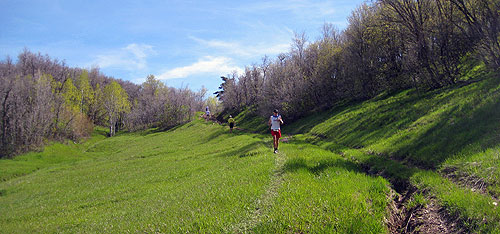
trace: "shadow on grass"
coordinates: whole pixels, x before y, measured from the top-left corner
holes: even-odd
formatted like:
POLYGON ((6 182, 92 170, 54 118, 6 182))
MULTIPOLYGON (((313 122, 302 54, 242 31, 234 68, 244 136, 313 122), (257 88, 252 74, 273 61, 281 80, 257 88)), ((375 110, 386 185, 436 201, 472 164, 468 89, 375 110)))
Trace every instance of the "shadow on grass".
POLYGON ((187 122, 176 125, 166 127, 162 127, 154 126, 145 130, 141 130, 133 132, 128 132, 131 134, 136 134, 141 136, 145 136, 158 133, 168 132, 172 132, 180 128, 185 127, 190 127, 195 125, 196 123, 193 121, 189 121, 191 122, 187 122))
POLYGON ((423 107, 417 108, 413 107, 425 96, 418 96, 415 94, 409 94, 411 91, 404 91, 399 93, 390 100, 377 97, 371 100, 348 107, 344 109, 339 109, 327 123, 331 121, 336 121, 334 124, 326 126, 324 130, 319 127, 313 130, 317 132, 323 132, 324 137, 334 138, 341 144, 347 145, 352 148, 360 148, 375 142, 380 139, 387 138, 395 134, 398 130, 407 128, 414 122, 426 114, 428 110, 423 107), (403 108, 407 106, 410 108, 403 108))
POLYGON ((308 171, 313 174, 318 175, 322 172, 330 168, 342 168, 350 171, 362 173, 363 172, 359 166, 353 162, 338 158, 334 159, 322 159, 317 162, 312 163, 303 158, 294 158, 287 161, 284 166, 284 172, 295 172, 299 170, 304 169, 308 171))
POLYGON ((357 103, 362 103, 358 101, 359 102, 351 102, 343 104, 338 105, 331 109, 322 112, 312 113, 291 123, 285 123, 282 129, 283 134, 289 134, 291 135, 308 133, 319 123, 323 122, 327 120, 336 113, 340 113, 351 105, 355 105, 357 103))
POLYGON ((221 136, 238 136, 245 135, 248 133, 244 133, 246 132, 239 130, 235 129, 234 128, 232 133, 230 132, 229 127, 225 127, 221 128, 208 135, 206 135, 205 140, 206 138, 207 142, 214 140, 221 136))
POLYGON ((381 176, 389 181, 394 189, 399 193, 405 192, 410 184, 410 178, 416 173, 420 171, 420 169, 408 167, 400 162, 388 159, 384 157, 378 156, 372 156, 362 162, 363 171, 369 175, 376 176, 381 176))
POLYGON ((316 126, 310 131, 312 135, 316 134, 322 136, 322 141, 331 141, 353 148, 360 148, 378 144, 392 137, 391 141, 386 142, 383 150, 395 159, 408 161, 423 168, 435 169, 446 160, 472 145, 478 145, 477 151, 500 144, 499 130, 500 126, 500 93, 499 80, 491 78, 466 86, 459 85, 418 95, 407 90, 385 99, 380 97, 359 104, 335 111, 331 114, 331 118, 316 126))
POLYGON ((94 133, 98 135, 107 136, 108 136, 108 132, 107 129, 101 127, 97 127, 95 128, 94 129, 94 133))
POLYGON ((265 145, 261 142, 257 141, 249 144, 242 147, 227 151, 219 153, 214 154, 215 157, 232 157, 236 156, 240 158, 256 156, 257 155, 262 152, 256 151, 256 150, 264 146, 265 145))
MULTIPOLYGON (((471 146, 475 147, 471 153, 477 153, 491 147, 497 146, 500 142, 499 129, 500 131, 500 97, 498 88, 490 89, 486 98, 481 99, 479 103, 468 103, 464 105, 454 107, 444 115, 431 127, 422 134, 413 139, 412 144, 404 145, 397 150, 397 154, 406 156, 405 160, 430 168, 434 169, 440 165, 448 158, 456 155, 468 147, 471 152, 471 146)), ((489 87, 486 83, 484 86, 489 87)))
POLYGON ((240 128, 247 132, 252 133, 256 133, 260 134, 267 133, 268 129, 267 122, 267 118, 258 115, 255 106, 250 107, 246 108, 236 116, 234 117, 236 121, 235 127, 240 128))

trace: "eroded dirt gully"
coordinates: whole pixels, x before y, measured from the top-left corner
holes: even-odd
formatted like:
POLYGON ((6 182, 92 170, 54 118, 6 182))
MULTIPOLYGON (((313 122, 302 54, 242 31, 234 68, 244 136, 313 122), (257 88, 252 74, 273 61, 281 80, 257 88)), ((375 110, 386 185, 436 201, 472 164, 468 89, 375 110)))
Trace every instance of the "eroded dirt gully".
MULTIPOLYGON (((390 182, 390 191, 388 195, 389 203, 387 208, 389 216, 386 218, 385 222, 390 233, 439 233, 443 234, 454 233, 469 233, 457 223, 457 217, 450 216, 445 208, 440 205, 427 191, 420 191, 406 179, 395 178, 381 170, 380 171, 368 164, 361 163, 352 158, 348 157, 343 153, 339 153, 345 158, 359 165, 365 173, 371 176, 381 176, 390 182), (409 203, 417 194, 421 194, 426 197, 426 205, 417 204, 410 207, 409 203)), ((397 160, 391 159, 395 161, 411 168, 421 168, 408 165, 397 160)), ((285 141, 287 142, 293 139, 293 136, 287 136, 285 141)))
POLYGON ((500 203, 499 195, 492 192, 487 189, 491 184, 487 182, 484 178, 458 170, 458 168, 452 166, 448 166, 440 170, 440 174, 459 186, 464 187, 476 192, 489 196, 498 203, 500 203))
MULTIPOLYGON (((390 201, 387 208, 389 215, 385 221, 390 233, 434 233, 444 234, 453 233, 468 233, 468 231, 457 222, 457 218, 450 215, 427 191, 420 191, 407 180, 393 177, 383 171, 379 171, 372 167, 368 164, 364 164, 354 160, 341 153, 343 157, 359 165, 366 174, 373 176, 382 176, 390 182, 390 190, 388 197, 390 201), (426 205, 417 204, 410 207, 409 203, 417 194, 421 194, 426 197, 426 205)), ((285 142, 293 141, 293 136, 288 135, 281 140, 285 142)), ((412 167, 411 165, 407 165, 398 160, 390 159, 407 166, 412 167)))
POLYGON ((403 193, 397 193, 393 188, 390 195, 391 201, 388 206, 388 210, 389 216, 386 223, 390 233, 467 233, 456 222, 455 218, 450 216, 443 207, 439 206, 433 197, 427 197, 427 204, 423 205, 416 205, 412 207, 408 207, 408 202, 413 198, 415 194, 423 192, 410 185, 406 188, 400 188, 405 190, 403 193))
MULTIPOLYGON (((434 170, 440 174, 443 177, 448 179, 452 182, 460 187, 470 189, 471 191, 476 192, 489 196, 498 203, 500 203, 499 195, 493 192, 488 190, 488 188, 491 184, 486 181, 485 179, 473 174, 470 174, 460 170, 454 166, 446 166, 440 169, 436 168, 432 168, 426 167, 412 163, 408 161, 404 161, 400 159, 371 151, 366 152, 371 155, 374 155, 386 158, 399 163, 405 166, 410 168, 414 168, 422 170, 434 170)), ((490 174, 493 174, 494 167, 490 167, 485 170, 490 170, 490 174)), ((473 162, 470 164, 477 164, 477 162, 473 162)))
POLYGON ((377 171, 369 165, 357 162, 366 174, 374 176, 381 176, 388 180, 391 185, 389 196, 390 202, 387 208, 389 216, 385 221, 390 233, 440 233, 444 234, 451 233, 467 233, 467 231, 457 223, 457 218, 449 215, 445 208, 439 205, 437 201, 426 191, 419 190, 408 181, 403 179, 397 179, 390 176, 382 171, 377 171), (410 202, 417 194, 421 194, 426 197, 426 205, 416 204, 409 206, 410 202))

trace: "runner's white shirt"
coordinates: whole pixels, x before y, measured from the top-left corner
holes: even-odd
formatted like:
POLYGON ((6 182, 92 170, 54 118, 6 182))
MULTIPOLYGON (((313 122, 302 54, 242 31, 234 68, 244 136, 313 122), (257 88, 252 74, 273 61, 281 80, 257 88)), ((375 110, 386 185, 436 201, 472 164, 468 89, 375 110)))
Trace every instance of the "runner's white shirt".
POLYGON ((276 116, 272 115, 270 118, 271 122, 271 129, 274 130, 279 130, 280 128, 280 124, 281 124, 279 120, 279 117, 281 117, 281 115, 276 116))

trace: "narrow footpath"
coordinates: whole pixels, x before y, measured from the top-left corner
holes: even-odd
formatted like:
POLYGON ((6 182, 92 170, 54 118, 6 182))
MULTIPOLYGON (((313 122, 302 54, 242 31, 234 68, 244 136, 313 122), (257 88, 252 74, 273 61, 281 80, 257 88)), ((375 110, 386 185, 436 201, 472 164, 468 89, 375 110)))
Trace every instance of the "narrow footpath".
POLYGON ((279 152, 276 154, 271 153, 271 156, 275 158, 274 167, 270 180, 269 184, 266 190, 262 196, 255 202, 255 207, 250 211, 247 219, 233 226, 231 233, 248 233, 261 222, 267 210, 269 210, 272 205, 272 201, 277 197, 279 188, 280 188, 283 181, 284 167, 286 160, 286 156, 283 152, 279 152))
MULTIPOLYGON (((345 158, 359 165, 369 175, 375 175, 384 177, 391 183, 392 191, 390 196, 392 201, 388 204, 389 215, 386 221, 389 233, 439 233, 443 234, 454 233, 462 233, 466 232, 456 222, 455 217, 450 217, 443 207, 439 206, 434 199, 430 199, 430 203, 425 206, 417 206, 409 209, 405 206, 407 201, 411 199, 417 191, 408 181, 398 181, 382 171, 378 171, 370 166, 344 156, 345 158)), ((271 207, 273 201, 278 195, 278 191, 283 181, 284 167, 286 160, 286 156, 282 151, 277 154, 270 153, 275 159, 274 167, 268 187, 262 196, 256 200, 255 205, 247 216, 248 218, 230 227, 227 231, 231 233, 251 233, 254 228, 265 219, 266 213, 271 207)), ((291 135, 280 140, 285 144, 290 140, 291 135)), ((251 132, 245 129, 237 128, 235 129, 242 132, 251 132)), ((410 165, 404 165, 413 168, 423 169, 410 165)), ((271 145, 270 141, 265 144, 271 145)))

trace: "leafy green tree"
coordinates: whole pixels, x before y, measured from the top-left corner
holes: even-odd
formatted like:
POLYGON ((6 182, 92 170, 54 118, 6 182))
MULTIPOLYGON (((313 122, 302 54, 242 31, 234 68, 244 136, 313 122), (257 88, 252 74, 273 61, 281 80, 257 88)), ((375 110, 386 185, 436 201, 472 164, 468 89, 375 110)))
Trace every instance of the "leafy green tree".
POLYGON ((83 71, 79 77, 77 85, 80 96, 80 112, 90 115, 90 107, 95 101, 94 95, 94 91, 89 81, 89 75, 87 70, 83 70, 83 71))
POLYGON ((78 89, 75 87, 71 78, 68 78, 64 83, 62 89, 62 94, 64 98, 65 102, 65 105, 70 109, 74 111, 78 111, 81 101, 81 96, 79 93, 78 89))
POLYGON ((219 113, 221 111, 220 109, 222 106, 218 99, 214 96, 209 96, 206 101, 206 106, 210 106, 209 107, 211 111, 211 112, 215 113, 219 113))
POLYGON ((104 102, 103 97, 104 95, 101 87, 100 84, 96 84, 96 86, 93 92, 93 97, 92 99, 93 101, 89 103, 88 108, 89 106, 89 111, 88 115, 90 118, 94 123, 104 125, 105 123, 105 115, 106 115, 103 103, 104 102))
POLYGON ((161 91, 161 90, 166 88, 165 84, 158 79, 156 79, 154 75, 149 75, 148 74, 147 79, 142 85, 142 90, 151 96, 158 96, 161 91))
POLYGON ((124 89, 115 81, 114 81, 104 87, 103 94, 103 105, 105 109, 108 118, 110 130, 109 136, 115 136, 115 126, 118 118, 121 113, 126 113, 130 111, 130 104, 128 100, 128 95, 124 89))

